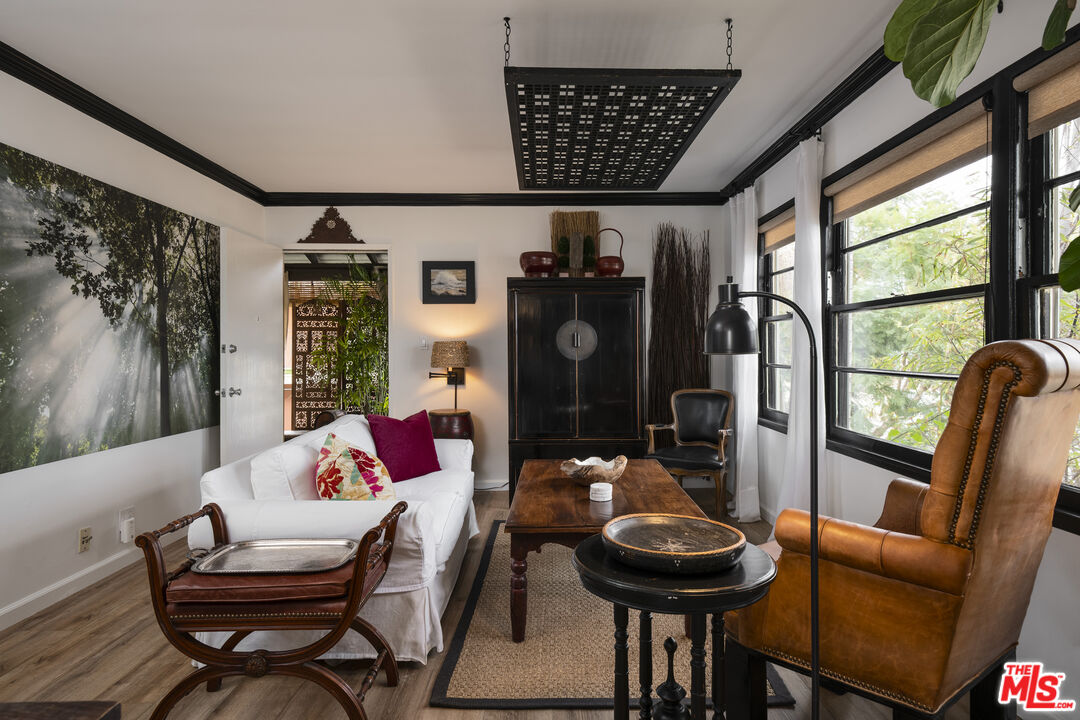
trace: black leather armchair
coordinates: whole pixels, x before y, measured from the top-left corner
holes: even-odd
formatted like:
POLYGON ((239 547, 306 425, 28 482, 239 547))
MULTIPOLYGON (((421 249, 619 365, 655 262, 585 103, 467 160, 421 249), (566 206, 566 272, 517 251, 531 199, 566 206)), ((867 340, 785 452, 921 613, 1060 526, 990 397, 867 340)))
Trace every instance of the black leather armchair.
POLYGON ((734 398, 729 391, 715 389, 683 389, 672 393, 671 400, 673 423, 666 425, 650 424, 646 426, 649 442, 646 458, 656 460, 681 484, 683 477, 710 477, 714 480, 716 493, 716 517, 720 520, 724 516, 726 478, 728 467, 726 448, 733 431, 730 426, 734 407, 734 398), (655 433, 661 430, 673 430, 676 446, 656 448, 655 433))

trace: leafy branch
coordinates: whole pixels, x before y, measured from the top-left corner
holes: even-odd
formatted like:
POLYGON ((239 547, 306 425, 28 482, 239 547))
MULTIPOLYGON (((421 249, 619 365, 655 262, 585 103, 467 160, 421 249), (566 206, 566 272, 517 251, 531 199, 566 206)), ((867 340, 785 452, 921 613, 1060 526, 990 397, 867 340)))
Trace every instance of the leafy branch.
MULTIPOLYGON (((911 82, 915 94, 940 108, 953 102, 959 85, 972 71, 983 49, 995 8, 1001 11, 1003 3, 998 0, 902 0, 885 29, 884 48, 887 57, 902 64, 904 74, 911 82)), ((1042 47, 1048 51, 1064 42, 1069 21, 1078 0, 1056 0, 1043 32, 1042 47)))
MULTIPOLYGON (((1059 270, 1059 283, 1063 290, 1070 292, 1080 289, 1080 237, 1072 239, 1061 256, 1059 270)), ((1080 183, 1071 193, 1068 200, 1068 206, 1075 213, 1080 207, 1080 183)))
POLYGON ((368 269, 352 262, 347 279, 328 278, 317 302, 341 307, 336 333, 327 333, 324 341, 312 348, 311 362, 323 372, 340 409, 387 415, 388 407, 388 297, 386 272, 374 268, 368 269))
MULTIPOLYGON (((904 74, 910 81, 916 95, 938 107, 943 107, 954 102, 960 84, 972 71, 983 50, 995 8, 1000 13, 1003 7, 1003 0, 902 0, 885 29, 884 50, 887 57, 901 63, 904 74)), ((1056 0, 1043 31, 1042 48, 1050 50, 1064 43, 1069 22, 1078 0, 1056 0)), ((1071 241, 1061 257, 1059 280, 1062 289, 1072 292, 1080 288, 1080 237, 1071 241)), ((1075 212, 1080 205, 1080 187, 1069 197, 1069 206, 1075 212)))

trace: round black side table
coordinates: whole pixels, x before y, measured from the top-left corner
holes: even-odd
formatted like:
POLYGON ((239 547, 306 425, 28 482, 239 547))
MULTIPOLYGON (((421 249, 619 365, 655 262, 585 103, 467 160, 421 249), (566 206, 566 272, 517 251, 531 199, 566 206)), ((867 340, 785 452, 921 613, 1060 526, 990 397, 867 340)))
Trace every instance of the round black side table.
MULTIPOLYGON (((578 543, 571 561, 587 591, 614 604, 615 625, 614 720, 629 720, 629 683, 627 631, 629 608, 640 610, 640 717, 645 720, 653 717, 652 680, 652 612, 690 615, 691 661, 690 717, 694 720, 706 720, 705 673, 706 616, 712 613, 712 681, 713 719, 723 718, 723 612, 750 605, 763 597, 776 574, 776 565, 769 555, 756 546, 748 544, 738 565, 722 573, 703 575, 666 575, 635 569, 607 556, 600 534, 578 543)), ((670 679, 656 690, 662 702, 656 707, 656 719, 686 717, 686 710, 678 703, 686 692, 670 679)), ((674 648, 669 648, 669 661, 674 648)))

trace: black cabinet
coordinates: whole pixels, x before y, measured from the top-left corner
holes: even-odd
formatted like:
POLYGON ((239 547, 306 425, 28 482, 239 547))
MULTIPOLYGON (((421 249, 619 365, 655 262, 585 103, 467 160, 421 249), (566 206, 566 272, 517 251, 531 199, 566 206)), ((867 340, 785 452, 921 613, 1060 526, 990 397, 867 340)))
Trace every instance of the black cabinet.
POLYGON ((644 278, 508 278, 508 324, 510 493, 512 498, 521 464, 527 459, 625 455, 636 458, 644 454, 644 278))

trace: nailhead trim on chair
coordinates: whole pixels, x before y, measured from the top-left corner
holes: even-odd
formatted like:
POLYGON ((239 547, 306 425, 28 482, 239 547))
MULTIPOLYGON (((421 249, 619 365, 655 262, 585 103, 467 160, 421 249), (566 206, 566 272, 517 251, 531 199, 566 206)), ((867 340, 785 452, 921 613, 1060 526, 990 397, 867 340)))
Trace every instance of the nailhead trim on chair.
MULTIPOLYGON (((903 694, 888 690, 879 687, 821 667, 820 674, 890 699, 895 700, 928 713, 933 713, 933 708, 903 694)), ((771 648, 763 648, 763 652, 808 670, 810 669, 810 664, 799 658, 771 648)))
POLYGON ((991 364, 985 371, 973 425, 970 435, 970 442, 960 483, 957 492, 954 512, 949 531, 949 542, 960 547, 973 549, 982 508, 996 456, 1008 402, 1012 391, 1022 378, 1022 374, 1018 366, 1008 361, 1001 360, 991 364), (995 419, 988 453, 980 483, 976 504, 967 540, 956 540, 956 531, 963 505, 966 487, 970 474, 978 439, 978 434, 984 414, 990 380, 994 371, 1001 367, 1010 367, 1013 371, 1013 379, 1003 386, 995 419))

